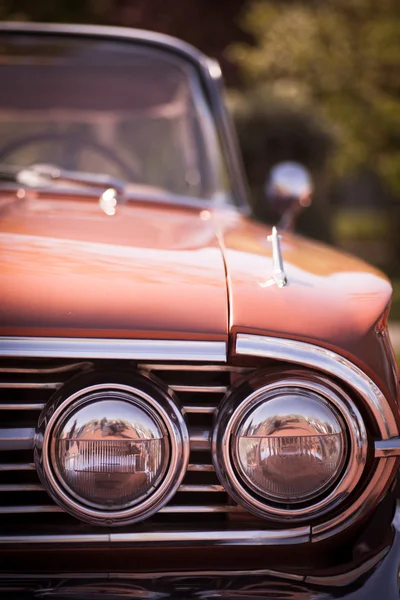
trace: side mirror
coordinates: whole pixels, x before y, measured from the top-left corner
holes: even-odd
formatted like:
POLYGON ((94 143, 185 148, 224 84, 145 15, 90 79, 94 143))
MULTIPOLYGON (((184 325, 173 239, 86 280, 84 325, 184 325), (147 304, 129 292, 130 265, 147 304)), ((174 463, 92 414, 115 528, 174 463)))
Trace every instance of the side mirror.
POLYGON ((313 191, 313 183, 310 174, 306 168, 299 164, 294 162, 284 162, 276 165, 271 169, 265 185, 265 194, 266 200, 272 209, 279 214, 281 218, 278 224, 280 230, 293 230, 297 218, 301 212, 311 204, 313 191))

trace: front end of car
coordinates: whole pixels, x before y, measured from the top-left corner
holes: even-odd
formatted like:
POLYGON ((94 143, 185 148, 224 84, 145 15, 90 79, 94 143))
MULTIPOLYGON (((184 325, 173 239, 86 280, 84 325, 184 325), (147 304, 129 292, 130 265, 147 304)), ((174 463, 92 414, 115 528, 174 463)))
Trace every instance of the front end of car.
POLYGON ((157 34, 108 28, 10 24, 0 27, 1 73, 13 75, 14 86, 0 86, 0 130, 6 139, 0 153, 0 596, 18 598, 241 598, 352 599, 398 598, 399 543, 396 478, 400 459, 399 377, 386 326, 392 288, 386 278, 372 267, 327 247, 255 222, 247 216, 245 186, 232 133, 222 100, 219 66, 185 44, 157 34), (35 81, 30 94, 21 93, 27 80, 35 81))
POLYGON ((118 586, 131 586, 139 577, 144 589, 162 589, 174 596, 184 574, 186 587, 193 580, 192 592, 203 585, 205 594, 224 584, 233 595, 250 584, 263 590, 269 580, 279 599, 291 588, 323 590, 325 585, 352 585, 370 573, 397 547, 390 525, 395 505, 393 486, 398 465, 398 427, 392 407, 374 382, 351 362, 333 352, 308 343, 257 335, 237 334, 233 359, 227 358, 225 343, 200 341, 10 338, 1 340, 0 519, 1 575, 8 590, 16 585, 30 591, 51 583, 62 597, 67 588, 83 591, 78 582, 86 577, 89 589, 112 585, 101 578, 114 572, 118 586))

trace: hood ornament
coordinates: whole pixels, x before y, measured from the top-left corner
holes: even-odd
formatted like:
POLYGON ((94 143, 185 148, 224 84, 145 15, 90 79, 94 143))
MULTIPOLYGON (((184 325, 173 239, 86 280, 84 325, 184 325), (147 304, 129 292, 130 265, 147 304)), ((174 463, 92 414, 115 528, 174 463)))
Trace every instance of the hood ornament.
POLYGON ((280 288, 281 288, 287 285, 287 278, 284 270, 282 254, 280 244, 280 237, 277 229, 275 226, 272 228, 272 232, 270 236, 268 236, 267 240, 272 243, 273 274, 266 282, 259 285, 262 287, 268 287, 275 284, 280 288))
POLYGON ((116 208, 118 201, 118 193, 116 189, 111 187, 106 189, 101 195, 99 199, 99 205, 105 214, 109 216, 114 216, 116 213, 116 208))

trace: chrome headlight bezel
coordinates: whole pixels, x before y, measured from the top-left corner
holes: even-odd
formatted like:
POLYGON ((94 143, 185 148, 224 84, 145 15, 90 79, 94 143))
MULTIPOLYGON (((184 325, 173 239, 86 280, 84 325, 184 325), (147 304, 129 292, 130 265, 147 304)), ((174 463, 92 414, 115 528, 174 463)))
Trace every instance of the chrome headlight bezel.
POLYGON ((131 524, 148 518, 163 507, 176 492, 186 472, 189 456, 189 436, 184 416, 175 399, 164 389, 145 376, 138 375, 132 378, 116 377, 101 378, 101 382, 95 377, 90 383, 90 378, 83 379, 80 387, 79 380, 74 382, 74 391, 68 386, 62 388, 45 408, 40 416, 35 438, 35 462, 37 471, 42 483, 55 502, 67 512, 81 520, 93 524, 107 526, 119 526, 131 524), (148 409, 163 426, 168 436, 169 446, 169 461, 162 479, 157 488, 147 493, 143 497, 126 507, 116 510, 107 510, 91 506, 77 497, 61 479, 54 455, 54 444, 53 433, 74 411, 100 398, 102 393, 106 395, 110 392, 114 392, 116 396, 148 409))
POLYGON ((361 415, 354 403, 344 391, 323 377, 309 373, 291 372, 266 376, 253 382, 246 382, 227 395, 216 417, 213 435, 213 459, 216 472, 221 482, 233 498, 248 511, 258 516, 281 522, 301 523, 314 521, 337 507, 352 492, 359 482, 367 462, 368 446, 367 432, 361 415), (338 414, 346 427, 349 448, 347 460, 338 479, 325 494, 319 494, 316 499, 288 506, 282 503, 270 501, 256 492, 241 476, 237 459, 234 454, 237 443, 236 435, 239 427, 246 415, 262 402, 266 402, 282 390, 297 390, 302 390, 318 397, 338 414))

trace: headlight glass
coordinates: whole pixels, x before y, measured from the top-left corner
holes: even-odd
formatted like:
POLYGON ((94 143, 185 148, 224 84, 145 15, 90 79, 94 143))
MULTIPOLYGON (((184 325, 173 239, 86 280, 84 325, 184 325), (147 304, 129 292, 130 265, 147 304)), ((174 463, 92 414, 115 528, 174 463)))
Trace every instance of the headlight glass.
POLYGON ((170 459, 170 448, 166 430, 156 413, 138 399, 133 402, 131 398, 127 401, 121 394, 113 393, 107 400, 90 397, 90 403, 78 407, 60 421, 53 433, 52 451, 55 470, 62 485, 78 500, 90 506, 105 510, 119 510, 139 502, 158 486, 164 475, 170 459))
POLYGON ((274 373, 257 375, 242 383, 226 395, 215 418, 212 441, 214 466, 219 479, 233 499, 254 514, 280 522, 286 520, 295 523, 309 522, 336 509, 353 491, 359 482, 367 460, 368 440, 365 425, 357 406, 344 390, 318 374, 291 371, 286 377, 274 373))
POLYGON ((232 438, 232 453, 234 462, 243 481, 254 491, 270 501, 288 504, 304 502, 318 496, 328 489, 337 479, 341 472, 346 458, 346 440, 344 424, 338 413, 323 398, 296 388, 288 390, 280 390, 279 395, 262 402, 248 411, 241 420, 232 438))
POLYGON ((190 448, 186 420, 174 397, 155 381, 140 374, 119 374, 121 381, 114 382, 114 374, 89 373, 75 379, 73 385, 62 387, 43 410, 39 418, 35 439, 35 465, 41 482, 56 503, 64 510, 83 521, 102 526, 131 524, 149 517, 165 506, 177 491, 186 472, 190 448))

